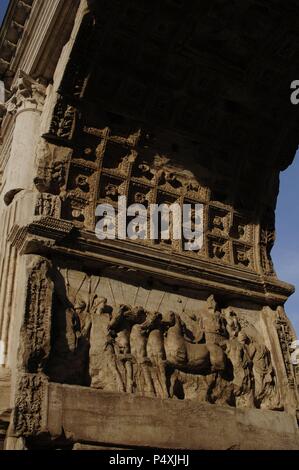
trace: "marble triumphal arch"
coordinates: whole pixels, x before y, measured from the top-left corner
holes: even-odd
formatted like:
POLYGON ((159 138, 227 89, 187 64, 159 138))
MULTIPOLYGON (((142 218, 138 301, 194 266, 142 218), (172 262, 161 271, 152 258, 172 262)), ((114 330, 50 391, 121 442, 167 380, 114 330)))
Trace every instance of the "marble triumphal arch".
POLYGON ((284 310, 284 305, 294 288, 277 278, 270 253, 275 240, 275 209, 279 186, 279 174, 291 164, 298 145, 299 111, 290 101, 290 85, 296 78, 299 60, 299 9, 297 1, 259 0, 234 1, 60 0, 11 0, 0 34, 0 74, 6 97, 0 105, 1 127, 0 198, 0 340, 0 431, 5 449, 67 449, 137 447, 204 449, 298 449, 298 375, 290 357, 296 336, 284 310), (126 196, 130 204, 203 204, 204 243, 199 250, 185 252, 182 240, 99 240, 95 235, 95 208, 102 202, 116 207, 119 196, 126 196))

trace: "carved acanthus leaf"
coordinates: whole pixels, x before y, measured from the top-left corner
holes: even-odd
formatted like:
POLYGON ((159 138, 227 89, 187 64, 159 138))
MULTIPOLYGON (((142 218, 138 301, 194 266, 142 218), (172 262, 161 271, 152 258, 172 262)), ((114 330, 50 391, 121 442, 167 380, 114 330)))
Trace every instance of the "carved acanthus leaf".
POLYGON ((20 71, 19 76, 14 87, 12 89, 12 94, 11 98, 7 101, 6 106, 7 112, 13 114, 21 110, 31 108, 41 111, 43 107, 46 94, 46 91, 44 86, 34 80, 24 72, 20 71))

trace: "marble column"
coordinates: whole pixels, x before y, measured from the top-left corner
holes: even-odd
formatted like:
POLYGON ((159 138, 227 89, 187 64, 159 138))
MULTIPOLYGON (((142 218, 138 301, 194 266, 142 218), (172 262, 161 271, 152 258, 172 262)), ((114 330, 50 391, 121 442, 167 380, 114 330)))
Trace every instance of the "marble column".
POLYGON ((35 160, 36 148, 40 135, 41 118, 45 97, 45 88, 21 71, 12 92, 12 96, 6 105, 8 113, 12 113, 15 117, 15 122, 10 156, 7 168, 5 172, 6 183, 4 189, 4 201, 8 205, 12 202, 15 195, 23 189, 33 189, 33 182, 36 170, 35 160))

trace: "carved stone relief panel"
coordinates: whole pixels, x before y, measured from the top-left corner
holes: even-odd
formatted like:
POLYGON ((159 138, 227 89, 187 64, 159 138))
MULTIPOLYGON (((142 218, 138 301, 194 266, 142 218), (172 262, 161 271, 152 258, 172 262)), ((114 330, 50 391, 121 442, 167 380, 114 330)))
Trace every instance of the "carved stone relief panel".
POLYGON ((34 182, 38 191, 42 193, 44 192, 52 194, 59 195, 63 192, 64 185, 65 185, 68 163, 70 156, 70 149, 62 147, 55 146, 49 143, 44 139, 41 138, 38 144, 36 152, 36 156, 37 174, 34 182))
POLYGON ((248 246, 240 244, 234 243, 233 246, 233 251, 234 261, 235 265, 239 266, 248 267, 252 269, 254 265, 254 259, 253 250, 251 246, 248 246))
POLYGON ((276 328, 280 344, 285 366, 288 381, 290 388, 294 389, 296 385, 295 382, 295 368, 292 363, 291 356, 291 347, 292 343, 296 340, 296 336, 287 317, 283 307, 278 307, 276 314, 276 328))
POLYGON ((38 196, 35 208, 35 216, 50 217, 56 218, 60 218, 61 212, 61 201, 59 197, 51 194, 45 193, 40 193, 38 196))
POLYGON ((16 385, 14 403, 12 432, 17 436, 33 436, 43 431, 45 426, 47 403, 47 390, 48 378, 43 372, 50 354, 51 344, 52 298, 54 288, 50 277, 51 263, 45 258, 37 256, 29 256, 27 260, 26 273, 26 278, 27 287, 25 291, 24 305, 25 309, 20 334, 16 375, 16 385))
POLYGON ((29 268, 24 321, 21 330, 21 346, 19 352, 19 361, 22 365, 23 369, 31 373, 36 373, 42 371, 50 352, 50 339, 52 312, 52 303, 53 285, 49 275, 51 266, 47 259, 42 258, 35 256, 32 260, 32 264, 29 268))
POLYGON ((218 261, 230 262, 230 250, 228 240, 223 238, 210 236, 209 239, 209 257, 214 261, 218 261))
POLYGON ((220 308, 212 295, 205 301, 157 290, 141 287, 104 276, 93 275, 71 269, 61 268, 54 273, 55 297, 53 305, 53 328, 51 356, 45 369, 51 381, 89 386, 105 391, 127 393, 163 398, 190 399, 238 407, 254 407, 280 410, 282 405, 272 356, 258 327, 258 313, 254 316, 233 307, 220 308))
POLYGON ((57 101, 54 112, 54 115, 50 127, 50 134, 54 135, 58 138, 65 140, 69 140, 73 137, 76 125, 76 120, 78 113, 77 109, 73 106, 69 104, 60 96, 57 101))
POLYGON ((46 427, 44 422, 45 416, 45 411, 47 408, 47 377, 42 374, 20 374, 18 378, 18 382, 16 391, 16 395, 13 426, 14 426, 14 432, 16 436, 33 436, 43 431, 46 427))

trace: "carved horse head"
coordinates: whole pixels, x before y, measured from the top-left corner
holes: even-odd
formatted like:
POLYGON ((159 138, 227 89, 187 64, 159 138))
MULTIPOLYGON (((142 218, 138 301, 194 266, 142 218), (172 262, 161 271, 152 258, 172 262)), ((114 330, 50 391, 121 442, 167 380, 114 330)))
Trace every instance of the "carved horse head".
POLYGON ((129 305, 121 305, 117 313, 113 313, 113 315, 108 327, 108 331, 109 330, 119 331, 125 328, 131 328, 135 324, 141 324, 145 321, 146 313, 143 307, 133 307, 133 308, 129 305))

